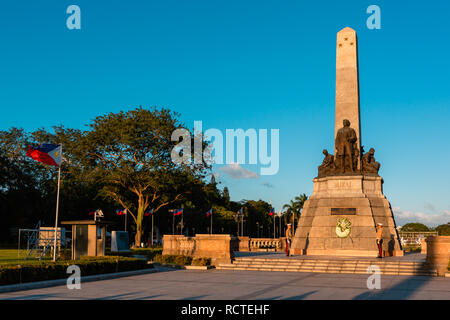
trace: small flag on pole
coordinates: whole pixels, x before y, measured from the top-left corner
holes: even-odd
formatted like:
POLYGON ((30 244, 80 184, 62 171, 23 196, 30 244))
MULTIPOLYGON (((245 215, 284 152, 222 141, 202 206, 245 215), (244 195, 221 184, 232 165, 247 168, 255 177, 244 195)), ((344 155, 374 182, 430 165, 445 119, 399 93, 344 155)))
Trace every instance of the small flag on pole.
POLYGON ((116 210, 116 214, 120 216, 121 215, 126 215, 127 213, 127 209, 122 209, 124 210, 116 210))
POLYGON ((176 216, 184 214, 183 213, 183 209, 175 209, 173 215, 176 216))
POLYGON ((96 214, 95 213, 95 211, 91 211, 90 213, 89 211, 89 216, 96 214))
POLYGON ((61 152, 61 144, 42 144, 38 147, 33 149, 30 145, 26 155, 37 161, 50 165, 60 167, 62 157, 61 152))
POLYGON ((269 216, 273 216, 274 214, 274 210, 272 207, 269 213, 269 216))
POLYGON ((144 213, 144 216, 148 216, 153 215, 153 209, 149 210, 144 213))
POLYGON ((206 217, 208 217, 212 215, 212 208, 206 212, 206 217))
POLYGON ((243 215, 243 207, 241 207, 238 212, 239 215, 243 215))

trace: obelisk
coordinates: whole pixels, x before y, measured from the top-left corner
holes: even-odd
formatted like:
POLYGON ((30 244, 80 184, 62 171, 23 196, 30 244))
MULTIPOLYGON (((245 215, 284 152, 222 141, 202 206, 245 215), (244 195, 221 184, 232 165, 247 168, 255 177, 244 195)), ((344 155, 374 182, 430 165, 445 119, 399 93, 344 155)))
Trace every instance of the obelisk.
POLYGON ((375 161, 373 147, 362 155, 361 148, 361 137, 357 38, 355 30, 347 27, 337 33, 336 76, 335 133, 335 156, 329 154, 327 150, 323 150, 324 158, 318 169, 318 176, 313 179, 313 194, 305 201, 292 242, 291 249, 292 254, 306 255, 351 256, 376 257, 379 253, 376 242, 376 226, 383 224, 383 244, 382 249, 384 256, 402 256, 403 252, 390 203, 383 193, 383 178, 377 174, 381 164, 375 161))
MULTIPOLYGON (((358 62, 358 46, 356 33, 352 28, 346 27, 337 33, 336 66, 336 80, 335 115, 335 138, 337 133, 338 129, 342 128, 344 118, 351 122, 351 127, 356 131, 357 139, 357 145, 358 151, 360 151, 361 141, 360 114, 359 87, 358 62)), ((358 168, 361 166, 358 161, 358 168)))

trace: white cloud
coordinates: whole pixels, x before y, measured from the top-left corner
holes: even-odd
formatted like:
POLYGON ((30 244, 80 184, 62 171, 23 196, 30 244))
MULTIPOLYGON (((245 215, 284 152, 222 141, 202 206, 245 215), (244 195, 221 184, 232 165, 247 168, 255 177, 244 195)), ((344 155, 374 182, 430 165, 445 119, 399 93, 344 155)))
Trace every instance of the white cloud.
POLYGON ((435 214, 434 212, 433 214, 421 212, 415 212, 407 210, 403 210, 399 207, 393 207, 394 218, 395 218, 397 225, 403 225, 407 223, 416 222, 422 223, 430 227, 433 227, 450 222, 450 210, 445 210, 441 213, 435 214))
POLYGON ((228 174, 234 179, 253 179, 260 178, 258 174, 252 171, 245 169, 242 167, 237 163, 233 163, 219 169, 220 170, 228 174))

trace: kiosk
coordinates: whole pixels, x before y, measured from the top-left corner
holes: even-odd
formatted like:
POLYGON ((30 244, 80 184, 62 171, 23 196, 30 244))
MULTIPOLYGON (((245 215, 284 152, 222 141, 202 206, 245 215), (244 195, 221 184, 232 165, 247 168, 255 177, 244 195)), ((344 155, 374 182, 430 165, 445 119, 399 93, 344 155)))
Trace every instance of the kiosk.
POLYGON ((77 221, 64 221, 60 223, 63 225, 72 225, 72 245, 71 243, 72 252, 71 256, 73 260, 77 260, 82 256, 105 256, 106 240, 106 228, 111 222, 90 220, 79 220, 77 221))

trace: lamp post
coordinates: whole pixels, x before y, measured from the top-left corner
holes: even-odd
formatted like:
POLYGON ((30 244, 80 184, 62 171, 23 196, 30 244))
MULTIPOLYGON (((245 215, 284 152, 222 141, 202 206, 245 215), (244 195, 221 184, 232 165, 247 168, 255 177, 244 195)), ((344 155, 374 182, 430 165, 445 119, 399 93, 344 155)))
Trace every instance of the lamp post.
POLYGON ((256 222, 257 228, 257 238, 259 238, 259 222, 256 222))

